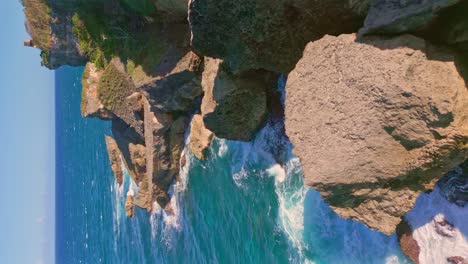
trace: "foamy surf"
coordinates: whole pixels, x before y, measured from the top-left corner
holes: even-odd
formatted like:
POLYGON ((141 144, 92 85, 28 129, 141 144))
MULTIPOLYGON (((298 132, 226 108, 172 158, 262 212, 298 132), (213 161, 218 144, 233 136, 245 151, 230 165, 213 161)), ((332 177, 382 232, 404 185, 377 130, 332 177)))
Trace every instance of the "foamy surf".
POLYGON ((413 209, 405 217, 414 230, 413 236, 420 248, 419 260, 421 264, 431 264, 446 263, 449 257, 459 256, 468 259, 468 243, 467 239, 468 231, 468 206, 461 207, 447 201, 441 194, 438 185, 430 194, 424 193, 420 195, 413 209))

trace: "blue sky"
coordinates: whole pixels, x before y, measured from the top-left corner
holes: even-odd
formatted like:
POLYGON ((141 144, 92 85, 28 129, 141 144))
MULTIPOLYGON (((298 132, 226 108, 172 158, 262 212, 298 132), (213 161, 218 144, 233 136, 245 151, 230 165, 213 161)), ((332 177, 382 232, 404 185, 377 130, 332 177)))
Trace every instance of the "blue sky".
POLYGON ((7 0, 2 2, 0 10, 0 159, 1 188, 0 195, 1 214, 0 221, 0 263, 17 264, 26 264, 53 263, 54 245, 54 167, 55 161, 54 144, 54 72, 40 66, 39 50, 23 47, 22 40, 28 37, 24 27, 24 17, 19 0, 7 0))

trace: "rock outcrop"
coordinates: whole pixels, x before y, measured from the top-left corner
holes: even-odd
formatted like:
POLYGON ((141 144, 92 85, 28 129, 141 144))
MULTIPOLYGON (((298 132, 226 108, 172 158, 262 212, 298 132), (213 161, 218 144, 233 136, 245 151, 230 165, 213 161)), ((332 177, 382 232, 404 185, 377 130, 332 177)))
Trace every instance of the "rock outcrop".
POLYGON ((128 193, 126 198, 125 205, 125 209, 127 217, 133 217, 134 215, 134 198, 132 192, 128 193))
POLYGON ((114 174, 116 181, 117 182, 119 186, 121 186, 123 182, 123 177, 122 164, 121 153, 117 145, 117 144, 113 138, 109 136, 105 136, 105 139, 110 162, 111 168, 114 174))
POLYGON ((191 122, 189 140, 189 147, 191 151, 198 159, 203 160, 206 158, 207 153, 206 153, 210 145, 213 138, 213 133, 204 126, 203 118, 199 113, 193 116, 191 122))
POLYGON ((355 35, 342 35, 338 37, 327 36, 320 40, 309 44, 304 51, 304 56, 289 75, 286 88, 286 131, 294 146, 294 153, 300 157, 304 170, 306 184, 317 189, 337 213, 346 218, 352 218, 363 222, 370 227, 388 234, 392 233, 403 215, 411 209, 419 193, 432 188, 438 178, 468 158, 468 89, 454 62, 456 58, 450 51, 432 46, 422 39, 408 35, 392 38, 373 37, 356 39, 355 35))
POLYGON ((327 34, 337 35, 343 33, 355 32, 361 25, 370 1, 357 1, 323 0, 316 1, 300 0, 280 0, 276 1, 254 0, 239 0, 234 2, 229 0, 190 0, 189 5, 189 19, 192 36, 191 40, 194 50, 199 54, 224 60, 228 69, 232 72, 236 73, 248 70, 261 69, 285 73, 289 72, 300 58, 305 45, 310 41, 318 39, 327 34))
POLYGON ((212 131, 217 137, 235 140, 249 141, 264 124, 268 114, 268 91, 274 88, 278 77, 276 74, 266 71, 259 70, 246 72, 236 75, 229 72, 222 61, 218 59, 205 58, 204 70, 202 80, 204 95, 202 100, 201 111, 206 128, 212 131))

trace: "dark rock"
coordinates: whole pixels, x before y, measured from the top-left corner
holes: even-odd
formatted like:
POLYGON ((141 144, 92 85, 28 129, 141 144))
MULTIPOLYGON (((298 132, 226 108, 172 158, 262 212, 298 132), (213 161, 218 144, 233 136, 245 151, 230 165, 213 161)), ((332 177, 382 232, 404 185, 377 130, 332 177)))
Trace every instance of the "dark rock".
POLYGON ((375 0, 371 6, 363 28, 359 31, 364 34, 388 34, 393 35, 407 33, 412 33, 423 37, 435 43, 444 43, 468 49, 468 16, 466 16, 468 9, 468 1, 464 0, 440 0, 418 1, 382 0, 375 0))
POLYGON ((300 58, 305 45, 310 41, 319 39, 326 34, 336 35, 354 32, 361 26, 368 6, 369 1, 321 0, 317 1, 301 0, 280 0, 276 1, 254 0, 190 0, 189 5, 189 19, 192 35, 192 46, 198 54, 224 60, 228 69, 235 73, 248 70, 261 69, 285 73, 289 72, 300 58))
POLYGON ((403 219, 397 227, 396 230, 397 235, 398 239, 402 252, 412 260, 415 264, 419 264, 419 260, 420 248, 417 242, 413 237, 412 234, 413 232, 411 227, 405 219, 403 217, 403 219))
POLYGON ((447 258, 447 262, 451 264, 468 264, 468 259, 467 261, 464 257, 458 256, 452 256, 447 258))
POLYGON ((249 141, 265 123, 268 113, 268 91, 275 87, 278 76, 273 73, 261 70, 245 72, 237 75, 235 75, 227 71, 222 61, 217 59, 205 58, 205 65, 202 80, 204 95, 202 102, 201 110, 205 126, 218 137, 234 140, 249 141))
POLYGON ((468 202, 468 160, 466 160, 460 167, 456 168, 441 179, 437 184, 441 193, 449 202, 454 203, 459 206, 464 207, 468 202))

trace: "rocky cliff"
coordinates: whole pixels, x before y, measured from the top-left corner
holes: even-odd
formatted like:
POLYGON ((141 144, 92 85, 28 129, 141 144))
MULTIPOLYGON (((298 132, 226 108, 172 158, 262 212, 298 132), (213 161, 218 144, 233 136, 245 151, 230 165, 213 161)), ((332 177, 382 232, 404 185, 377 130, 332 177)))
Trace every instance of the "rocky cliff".
MULTIPOLYGON (((114 142, 108 137, 109 155, 118 182, 122 176, 116 165, 120 159, 139 188, 134 198, 129 198, 127 213, 133 215, 133 204, 151 211, 154 202, 169 211, 169 187, 178 177, 186 131, 190 129, 189 148, 199 158, 204 158, 212 137, 249 141, 264 124, 269 114, 275 122, 285 122, 286 133, 303 165, 305 183, 318 190, 335 211, 342 216, 360 221, 372 228, 391 234, 403 217, 413 206, 419 194, 433 188, 438 179, 468 158, 468 91, 467 87, 468 43, 468 0, 395 1, 391 0, 358 1, 246 0, 239 1, 209 0, 152 1, 154 9, 143 9, 137 5, 130 8, 112 0, 103 0, 98 6, 82 5, 67 7, 52 4, 45 19, 37 21, 29 14, 35 0, 24 0, 31 35, 38 40, 47 60, 46 66, 53 68, 63 65, 83 65, 88 61, 83 77, 82 115, 111 120, 114 142), (286 93, 283 105, 276 91, 276 83, 281 73, 287 77, 286 93)), ((445 198, 461 203, 466 199, 454 192, 445 198)))

